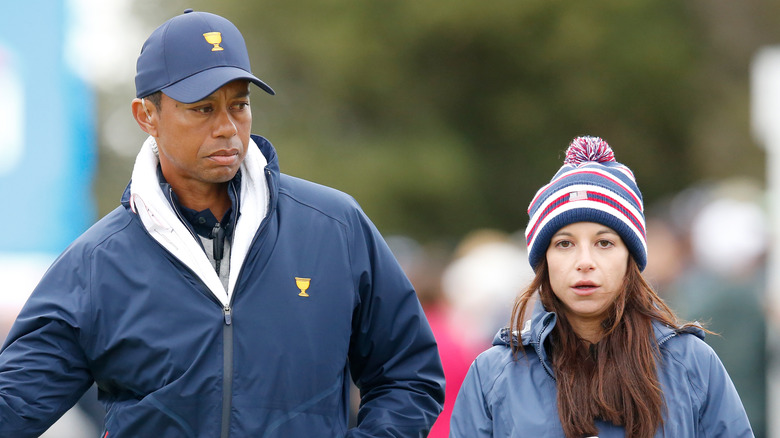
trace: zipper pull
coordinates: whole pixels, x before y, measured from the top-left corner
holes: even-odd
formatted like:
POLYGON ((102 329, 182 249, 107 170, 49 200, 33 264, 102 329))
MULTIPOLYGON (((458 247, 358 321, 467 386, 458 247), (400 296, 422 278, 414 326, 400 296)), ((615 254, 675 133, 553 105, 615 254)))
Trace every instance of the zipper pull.
POLYGON ((232 321, 232 316, 231 309, 228 305, 223 308, 224 320, 226 325, 231 325, 232 321))

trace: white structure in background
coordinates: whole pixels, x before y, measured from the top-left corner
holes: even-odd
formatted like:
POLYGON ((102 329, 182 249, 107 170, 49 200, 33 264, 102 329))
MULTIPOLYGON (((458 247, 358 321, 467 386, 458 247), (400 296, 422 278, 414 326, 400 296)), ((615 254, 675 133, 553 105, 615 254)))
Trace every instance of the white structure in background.
POLYGON ((769 194, 769 212, 771 233, 768 258, 767 299, 769 319, 768 321, 769 331, 768 335, 770 352, 773 359, 769 365, 768 370, 768 431, 770 437, 780 437, 780 417, 770 414, 780 412, 780 361, 775 359, 780 352, 780 298, 780 115, 780 46, 761 48, 754 57, 751 72, 751 114, 752 132, 757 141, 766 148, 767 162, 767 190, 769 194))
MULTIPOLYGON (((4 104, 0 106, 0 120, 2 120, 3 132, 0 136, 0 154, 3 158, 0 162, 0 176, 19 167, 25 144, 25 122, 24 117, 26 100, 24 99, 23 86, 19 64, 15 53, 0 41, 0 96, 3 96, 4 104)), ((0 295, 0 338, 4 339, 10 325, 42 275, 54 258, 47 255, 29 254, 21 255, 17 253, 7 254, 0 252, 0 276, 3 280, 3 291, 0 295)))
POLYGON ((6 173, 10 169, 15 168, 18 164, 22 155, 24 143, 24 114, 25 102, 23 98, 21 74, 14 53, 0 42, 0 96, 3 96, 4 104, 0 106, 0 118, 3 122, 3 133, 0 137, 0 154, 3 158, 0 162, 0 174, 6 173))
POLYGON ((66 0, 72 17, 73 25, 69 27, 69 33, 65 46, 65 56, 68 63, 96 92, 127 97, 120 106, 110 103, 100 109, 104 115, 103 124, 98 131, 101 147, 105 147, 125 158, 134 158, 141 143, 146 137, 129 114, 130 100, 135 96, 134 81, 137 57, 146 38, 159 23, 154 21, 141 22, 138 16, 132 11, 134 0, 66 0), (89 50, 84 50, 84 45, 88 45, 89 50))
POLYGON ((691 245, 696 260, 711 271, 726 277, 738 277, 748 271, 753 270, 767 250, 767 239, 770 235, 767 229, 765 215, 760 206, 751 201, 722 197, 711 201, 694 216, 691 226, 691 245))

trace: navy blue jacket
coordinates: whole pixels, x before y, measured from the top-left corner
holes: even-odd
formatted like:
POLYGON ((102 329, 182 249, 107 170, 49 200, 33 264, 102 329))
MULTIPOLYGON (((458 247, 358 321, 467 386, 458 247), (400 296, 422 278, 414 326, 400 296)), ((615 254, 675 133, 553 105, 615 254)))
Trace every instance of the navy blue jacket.
MULTIPOLYGON (((557 408, 557 389, 550 358, 544 344, 556 324, 557 315, 547 312, 541 304, 537 304, 532 317, 519 337, 525 349, 525 356, 521 353, 515 358, 510 348, 511 342, 519 342, 505 330, 498 333, 491 348, 475 359, 459 392, 451 419, 451 438, 523 437, 544 438, 564 438, 557 408)), ((709 437, 734 438, 754 437, 748 419, 739 397, 724 367, 712 349, 702 340, 704 332, 695 328, 674 330, 655 321, 654 329, 661 355, 656 368, 665 399, 664 424, 656 433, 656 437, 679 438, 709 437)), ((596 422, 599 438, 624 438, 625 432, 622 427, 600 420, 596 422)))
POLYGON ((442 408, 444 379, 436 344, 415 292, 378 232, 353 199, 335 190, 279 173, 275 149, 263 138, 252 136, 267 160, 266 174, 270 192, 268 215, 261 223, 242 267, 229 306, 222 305, 195 274, 150 236, 139 217, 130 210, 127 190, 121 205, 80 236, 51 266, 22 310, 0 354, 0 436, 36 437, 73 405, 94 380, 107 413, 104 433, 110 438, 135 437, 424 437, 442 408), (362 395, 358 427, 347 431, 350 372, 362 395), (295 277, 311 278, 304 298, 295 277))

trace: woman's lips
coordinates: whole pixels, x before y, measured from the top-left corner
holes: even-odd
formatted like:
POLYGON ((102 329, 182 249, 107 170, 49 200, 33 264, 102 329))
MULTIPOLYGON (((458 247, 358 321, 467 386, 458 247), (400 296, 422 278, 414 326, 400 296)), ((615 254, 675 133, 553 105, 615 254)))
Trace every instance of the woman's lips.
POLYGON ((576 283, 572 288, 575 294, 582 296, 587 296, 593 294, 597 290, 599 286, 592 282, 586 281, 582 281, 576 283))

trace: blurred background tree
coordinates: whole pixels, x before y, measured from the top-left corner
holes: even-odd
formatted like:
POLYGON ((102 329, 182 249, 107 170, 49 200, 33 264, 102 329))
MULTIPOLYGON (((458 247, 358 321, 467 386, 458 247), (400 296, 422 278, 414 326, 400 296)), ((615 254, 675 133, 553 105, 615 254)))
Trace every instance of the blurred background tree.
MULTIPOLYGON (((764 156, 749 134, 749 63, 757 47, 780 40, 774 17, 780 16, 778 1, 693 0, 676 2, 599 0, 447 1, 376 0, 364 2, 299 0, 295 2, 243 1, 164 1, 139 0, 132 5, 143 26, 144 39, 157 25, 188 7, 225 15, 241 29, 248 44, 254 73, 278 91, 275 97, 253 92, 254 132, 266 136, 279 150, 281 171, 340 189, 354 195, 384 234, 405 234, 421 240, 456 240, 472 229, 488 227, 513 232, 524 229, 527 205, 537 189, 548 181, 561 164, 564 150, 575 135, 600 135, 614 147, 617 159, 634 169, 647 205, 696 181, 744 175, 763 180, 764 156)), ((133 159, 144 137, 129 115, 129 100, 135 95, 132 82, 102 91, 100 168, 96 188, 100 215, 114 207, 128 179, 133 159)))

